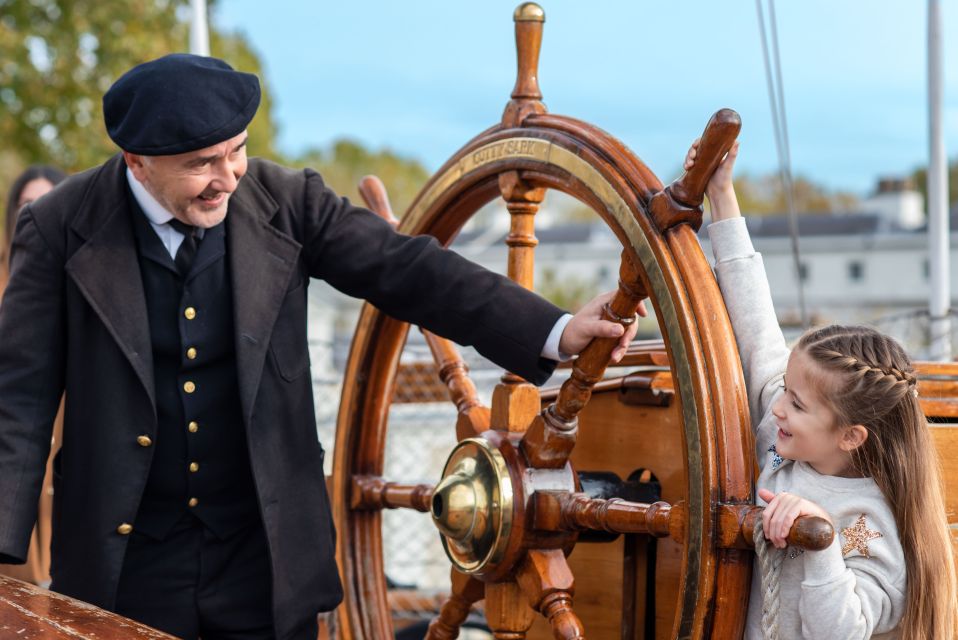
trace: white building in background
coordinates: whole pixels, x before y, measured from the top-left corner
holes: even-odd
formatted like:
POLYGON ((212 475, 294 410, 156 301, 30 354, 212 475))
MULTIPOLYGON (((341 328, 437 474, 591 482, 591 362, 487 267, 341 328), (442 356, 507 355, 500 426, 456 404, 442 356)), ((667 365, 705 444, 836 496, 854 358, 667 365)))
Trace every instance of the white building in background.
POLYGON ((877 215, 882 222, 890 229, 915 230, 922 228, 925 224, 925 206, 924 199, 920 192, 915 190, 910 179, 892 178, 883 178, 879 180, 876 193, 862 201, 860 208, 862 213, 877 215))
MULTIPOLYGON (((803 216, 800 221, 801 268, 808 310, 815 322, 873 323, 902 340, 912 355, 921 358, 927 339, 927 302, 930 282, 927 236, 915 216, 915 195, 882 189, 865 203, 868 213, 837 216, 803 216)), ((324 283, 313 282, 310 287, 310 348, 319 439, 327 449, 326 474, 332 471, 335 424, 343 370, 361 302, 338 293, 324 283)), ((553 217, 537 224, 536 281, 552 280, 594 293, 616 287, 621 246, 609 229, 599 221, 560 225, 553 217)), ((415 405, 395 404, 390 412, 385 475, 396 482, 435 482, 454 443, 455 408, 449 401, 415 405)), ((389 510, 383 514, 384 568, 392 580, 444 592, 448 587, 448 565, 429 517, 407 510, 389 510)), ((748 222, 755 246, 763 254, 779 319, 789 335, 795 335, 800 317, 795 274, 786 220, 782 217, 749 218, 748 222)), ((505 271, 508 253, 503 241, 508 230, 508 213, 503 209, 482 214, 497 221, 495 225, 467 227, 452 246, 460 253, 496 271, 505 271)), ((481 397, 488 403, 501 371, 483 362, 471 349, 462 349, 481 397)), ((430 356, 418 331, 411 331, 403 360, 428 360, 430 356)), ((958 266, 958 210, 952 210, 951 263, 958 266)), ((952 277, 951 308, 958 308, 958 277, 952 277)), ((701 234, 705 256, 712 258, 704 228, 701 234)), ((547 212, 557 198, 550 194, 545 205, 547 212)))
MULTIPOLYGON (((800 268, 807 310, 813 323, 864 323, 874 325, 900 339, 915 357, 925 357, 930 270, 922 198, 902 180, 882 180, 875 194, 862 202, 861 213, 836 215, 803 215, 799 217, 800 268)), ((596 292, 616 288, 621 247, 612 232, 600 221, 560 224, 549 211, 571 206, 569 197, 549 192, 536 233, 540 243, 536 250, 536 284, 547 280, 568 283, 570 287, 596 292)), ((787 220, 783 215, 746 218, 754 245, 763 255, 779 320, 790 336, 798 332, 801 318, 787 220)), ((314 355, 314 376, 335 376, 344 362, 360 302, 341 295, 321 283, 312 284, 315 334, 332 347, 314 355)), ((504 272, 507 262, 507 248, 504 243, 509 217, 504 207, 490 206, 481 214, 488 224, 467 226, 452 245, 461 254, 495 271, 504 272)), ((951 308, 958 308, 958 204, 951 212, 951 308)), ((704 226, 700 236, 706 258, 712 259, 704 226)), ((958 332, 958 317, 951 328, 958 332)))

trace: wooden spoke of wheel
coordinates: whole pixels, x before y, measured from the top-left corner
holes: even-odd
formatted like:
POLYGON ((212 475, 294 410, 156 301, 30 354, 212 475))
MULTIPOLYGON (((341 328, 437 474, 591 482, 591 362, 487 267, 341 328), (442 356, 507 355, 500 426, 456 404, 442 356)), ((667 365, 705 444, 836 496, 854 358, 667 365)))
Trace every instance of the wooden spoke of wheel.
MULTIPOLYGON (((508 240, 510 277, 530 289, 535 244, 533 220, 545 188, 564 191, 595 210, 622 243, 628 271, 618 297, 609 303, 607 318, 631 318, 640 297, 649 293, 663 336, 687 465, 673 495, 682 500, 669 508, 668 528, 682 520, 674 601, 671 636, 692 638, 741 636, 744 617, 740 594, 747 593, 751 563, 747 552, 717 545, 718 538, 743 539, 741 508, 752 499, 747 408, 733 337, 716 286, 692 229, 701 221, 700 195, 723 151, 734 139, 735 118, 719 118, 722 131, 717 147, 709 129, 703 137, 695 171, 667 188, 624 145, 595 127, 570 118, 545 114, 535 70, 543 18, 541 8, 526 2, 515 12, 520 74, 501 123, 470 140, 430 179, 404 216, 400 228, 408 234, 429 234, 448 244, 479 207, 502 195, 512 219, 508 240)), ((576 442, 560 429, 545 428, 539 395, 531 386, 508 376, 494 391, 488 430, 456 444, 430 502, 450 560, 463 572, 484 583, 486 618, 497 639, 524 639, 536 610, 546 616, 559 639, 583 637, 582 625, 571 609, 574 582, 564 558, 576 544, 578 527, 623 528, 633 518, 658 527, 666 506, 638 505, 587 503, 583 523, 567 513, 564 528, 538 528, 537 491, 576 492, 576 481, 567 456, 576 442), (454 489, 474 487, 475 505, 461 505, 455 521, 449 517, 454 489)), ((361 315, 349 360, 337 433, 336 514, 344 532, 340 557, 346 591, 343 619, 351 638, 373 639, 392 635, 382 568, 381 509, 391 507, 425 507, 427 492, 378 480, 384 466, 388 396, 400 359, 406 328, 368 306, 361 315)), ((574 422, 608 360, 608 354, 587 355, 572 367, 579 369, 549 414, 574 422)), ((464 600, 457 602, 448 616, 461 617, 464 600)))
MULTIPOLYGON (((537 491, 533 498, 534 524, 536 529, 546 531, 578 531, 591 530, 618 533, 646 534, 658 537, 682 538, 687 525, 684 505, 680 503, 674 506, 664 502, 638 503, 617 499, 594 499, 584 494, 554 491, 537 491)), ((718 510, 718 544, 720 548, 738 549, 754 547, 753 534, 756 523, 762 516, 763 508, 752 505, 723 505, 718 510)), ((804 516, 795 520, 786 539, 791 545, 810 550, 823 550, 833 542, 834 529, 828 521, 818 517, 804 516)))
POLYGON ((467 618, 473 604, 483 599, 485 588, 484 583, 453 568, 451 572, 451 597, 442 605, 439 615, 430 623, 425 640, 455 640, 459 635, 460 628, 467 618))
MULTIPOLYGON (((581 352, 575 362, 571 376, 562 384, 556 401, 535 418, 522 438, 521 449, 534 468, 560 468, 565 465, 575 445, 577 434, 577 416, 588 402, 595 384, 600 381, 609 363, 612 353, 618 342, 618 338, 596 338, 581 352)), ((619 286, 611 301, 606 304, 603 315, 605 319, 620 323, 625 328, 636 320, 636 311, 640 302, 647 295, 641 282, 639 273, 626 252, 622 252, 619 286)))
MULTIPOLYGON (((498 175, 499 189, 510 215, 510 230, 505 241, 508 248, 507 276, 525 289, 534 290, 534 252, 538 242, 534 232, 534 218, 544 197, 545 189, 532 186, 521 178, 518 171, 510 171, 498 175)), ((524 410, 514 410, 524 405, 539 407, 538 389, 515 374, 507 371, 503 375, 494 393, 493 425, 497 428, 513 432, 525 430, 530 422, 524 410)))
POLYGON ((355 475, 352 478, 352 484, 350 498, 350 506, 351 510, 364 511, 401 508, 415 510, 421 512, 429 512, 433 493, 433 486, 425 484, 407 485, 390 482, 378 477, 355 475))
POLYGON ((458 414, 456 426, 457 440, 475 436, 489 428, 490 424, 490 409, 481 403, 475 384, 468 375, 469 369, 458 350, 452 342, 427 331, 422 331, 438 368, 440 380, 447 386, 451 400, 456 406, 458 414))
MULTIPOLYGON (((437 366, 440 379, 447 387, 452 402, 456 405, 458 414, 456 433, 459 440, 474 436, 489 428, 490 410, 480 402, 475 384, 468 375, 469 369, 455 345, 450 341, 426 330, 421 330, 437 366)), ((369 208, 395 228, 400 224, 393 212, 385 186, 377 176, 367 175, 361 179, 358 187, 359 193, 369 208)))
POLYGON ((583 624, 573 611, 572 598, 574 591, 574 579, 563 552, 559 549, 528 551, 517 575, 517 580, 529 600, 530 606, 548 620, 552 628, 554 637, 558 640, 573 640, 586 638, 583 624))

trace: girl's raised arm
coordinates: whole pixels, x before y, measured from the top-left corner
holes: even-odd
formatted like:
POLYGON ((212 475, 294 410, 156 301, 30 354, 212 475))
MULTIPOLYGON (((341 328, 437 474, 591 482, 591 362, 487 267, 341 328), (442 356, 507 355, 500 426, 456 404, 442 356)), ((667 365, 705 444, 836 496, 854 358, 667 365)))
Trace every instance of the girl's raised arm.
MULTIPOLYGON (((755 252, 739 209, 732 181, 732 172, 738 149, 737 141, 711 179, 706 191, 710 203, 713 222, 708 228, 714 256, 716 274, 732 324, 741 358, 747 386, 753 429, 757 427, 770 408, 773 397, 782 385, 782 377, 788 360, 789 350, 778 324, 761 255, 755 252)), ((697 140, 690 150, 685 164, 687 170, 694 163, 697 140)), ((757 434, 762 441, 756 443, 763 452, 771 442, 765 443, 762 434, 757 434)))

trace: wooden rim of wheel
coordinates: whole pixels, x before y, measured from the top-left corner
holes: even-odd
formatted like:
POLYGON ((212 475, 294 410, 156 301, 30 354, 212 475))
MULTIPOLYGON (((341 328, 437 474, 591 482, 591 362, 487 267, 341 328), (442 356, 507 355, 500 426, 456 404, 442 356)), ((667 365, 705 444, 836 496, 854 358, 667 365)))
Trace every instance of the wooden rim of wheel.
MULTIPOLYGON (((426 185, 398 228, 407 234, 429 234, 448 244, 478 207, 498 196, 498 175, 516 170, 531 185, 564 191, 591 206, 614 231, 625 251, 641 271, 666 342, 684 422, 688 487, 682 583, 674 630, 676 637, 700 637, 707 623, 706 616, 742 616, 741 605, 724 606, 723 594, 747 592, 750 558, 743 551, 716 549, 714 528, 716 504, 752 503, 747 405, 733 337, 722 300, 691 225, 683 223, 659 230, 650 213, 652 196, 662 192, 661 184, 620 142, 586 124, 559 116, 528 117, 521 127, 488 130, 463 147, 426 185), (715 601, 711 609, 699 603, 715 601)), ((379 513, 350 511, 348 492, 352 475, 382 475, 389 396, 408 327, 366 304, 361 314, 348 364, 335 446, 334 485, 337 524, 342 532, 339 553, 351 626, 367 638, 380 637, 387 629, 369 627, 387 607, 380 548, 366 543, 378 539, 379 513)))
MULTIPOLYGON (((728 508, 752 504, 751 439, 742 370, 722 298, 696 237, 706 182, 738 134, 739 116, 726 109, 715 114, 704 132, 695 168, 665 189, 655 175, 621 143, 594 126, 570 118, 547 114, 539 92, 537 66, 545 13, 534 3, 524 3, 516 13, 517 81, 500 123, 473 138, 430 179, 399 224, 399 230, 410 235, 429 234, 447 246, 477 209, 501 194, 505 197, 514 223, 509 238, 511 276, 529 287, 535 239, 531 220, 546 188, 565 192, 594 209, 615 234, 623 248, 619 292, 611 303, 631 315, 639 293, 650 296, 665 341, 683 424, 687 494, 659 535, 671 535, 682 542, 683 560, 672 636, 701 638, 719 629, 723 635, 742 635, 752 556, 729 542, 737 536, 740 512, 729 515, 728 508)), ((389 504, 390 483, 382 480, 389 405, 408 326, 366 304, 361 313, 347 365, 336 435, 333 486, 335 519, 341 533, 338 558, 345 589, 342 636, 368 640, 392 637, 381 543, 381 508, 389 504)), ((554 623, 562 616, 574 629, 582 626, 571 611, 571 578, 559 547, 527 550, 524 585, 539 591, 535 606, 554 623), (565 585, 551 589, 556 598, 542 598, 533 565, 538 562, 560 567, 565 585)), ((482 582, 453 570, 453 601, 449 621, 437 620, 429 637, 453 637, 470 603, 482 597, 482 582)), ((571 471, 566 457, 575 441, 555 459, 537 457, 549 416, 543 412, 532 443, 519 455, 504 431, 491 437, 521 468, 525 459, 571 471)), ((428 511, 433 489, 422 485, 392 492, 398 505, 428 511)), ((491 583, 493 601, 516 597, 518 584, 491 583)), ((645 518, 662 523, 669 506, 644 505, 645 518)), ((588 399, 593 382, 587 380, 564 397, 588 399)), ((585 368, 605 370, 592 356, 585 368)), ((512 543, 508 554, 526 554, 512 543)), ((573 378, 594 375, 573 370, 573 378)), ((561 440, 561 428, 550 432, 561 440)), ((574 544, 575 535, 562 539, 574 544)))

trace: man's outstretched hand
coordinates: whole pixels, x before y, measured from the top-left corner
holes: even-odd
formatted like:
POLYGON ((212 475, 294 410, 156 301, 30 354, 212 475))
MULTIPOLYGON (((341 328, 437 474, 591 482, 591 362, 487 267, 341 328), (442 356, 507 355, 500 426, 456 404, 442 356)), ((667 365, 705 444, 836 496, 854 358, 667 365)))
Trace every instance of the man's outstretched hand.
MULTIPOLYGON (((603 307, 613 298, 615 292, 611 291, 599 295, 586 304, 567 324, 560 338, 559 347, 560 352, 567 355, 577 355, 595 338, 621 338, 611 354, 611 363, 618 363, 626 353, 629 345, 637 333, 637 323, 633 322, 625 328, 620 324, 602 318, 603 307)), ((639 316, 646 317, 648 313, 645 303, 641 301, 637 310, 639 316)))

